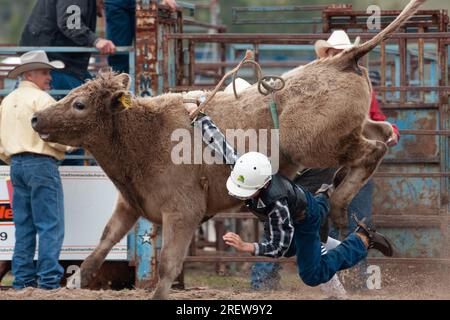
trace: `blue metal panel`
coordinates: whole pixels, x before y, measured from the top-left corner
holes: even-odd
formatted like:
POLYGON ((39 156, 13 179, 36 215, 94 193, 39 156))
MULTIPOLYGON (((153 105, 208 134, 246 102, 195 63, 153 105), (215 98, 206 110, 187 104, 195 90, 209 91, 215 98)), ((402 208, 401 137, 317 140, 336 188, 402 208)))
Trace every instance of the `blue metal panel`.
MULTIPOLYGON (((443 236, 439 229, 431 228, 381 228, 378 230, 393 240, 395 251, 403 258, 414 258, 418 257, 425 258, 434 258, 439 257, 442 245, 442 240, 443 236)), ((369 256, 378 257, 382 257, 381 253, 372 250, 369 256)))
MULTIPOLYGON (((401 68, 400 61, 400 56, 398 55, 396 55, 394 59, 395 63, 395 79, 394 86, 399 87, 400 85, 400 72, 401 68)), ((397 92, 395 94, 396 99, 400 99, 400 94, 401 93, 397 92)))
POLYGON ((152 259, 155 258, 153 254, 154 250, 153 231, 153 225, 147 220, 141 217, 138 221, 135 227, 135 234, 134 239, 136 242, 135 248, 136 248, 136 259, 135 263, 136 267, 136 277, 142 285, 147 281, 151 282, 155 273, 152 267, 152 259))
MULTIPOLYGON (((420 215, 433 209, 437 211, 440 207, 440 178, 418 178, 392 177, 388 179, 384 178, 376 178, 376 184, 373 201, 374 208, 379 212, 383 212, 390 209, 393 215, 398 210, 399 214, 404 214, 409 212, 412 215, 420 215)), ((414 167, 412 171, 417 170, 414 167)), ((436 169, 430 171, 436 172, 436 169)))
MULTIPOLYGON (((439 137, 430 135, 403 135, 400 140, 399 144, 395 148, 391 148, 386 158, 387 159, 402 159, 410 161, 411 159, 424 160, 434 160, 439 161, 439 137)), ((439 110, 435 109, 424 110, 418 109, 414 109, 412 110, 386 110, 387 120, 397 125, 400 130, 409 129, 432 130, 437 130, 439 127, 439 110)))

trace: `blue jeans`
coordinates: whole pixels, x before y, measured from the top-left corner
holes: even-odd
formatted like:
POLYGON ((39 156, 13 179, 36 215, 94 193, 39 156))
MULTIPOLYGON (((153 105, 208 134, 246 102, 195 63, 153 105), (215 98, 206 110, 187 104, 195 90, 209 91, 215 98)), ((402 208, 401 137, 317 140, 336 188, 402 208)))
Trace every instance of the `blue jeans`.
MULTIPOLYGON (((117 46, 131 46, 132 44, 135 32, 135 0, 105 0, 104 3, 105 7, 106 25, 106 30, 107 38, 113 42, 117 46)), ((108 56, 108 61, 113 70, 120 73, 129 73, 129 60, 128 55, 117 54, 108 56)))
POLYGON ((350 234, 340 245, 324 254, 321 251, 320 230, 321 220, 327 218, 329 211, 329 201, 327 197, 322 194, 314 196, 309 192, 305 191, 307 202, 306 218, 294 224, 295 229, 294 234, 293 244, 296 248, 297 265, 299 274, 304 283, 310 286, 316 286, 320 284, 328 282, 334 275, 338 271, 352 267, 367 256, 367 249, 361 239, 355 234, 350 234))
POLYGON ((60 283, 64 270, 58 262, 64 236, 64 212, 62 184, 58 170, 57 160, 50 157, 34 155, 17 155, 12 157, 11 166, 11 180, 13 187, 13 218, 15 225, 15 235, 16 239, 12 263, 12 271, 14 275, 13 287, 19 289, 31 286, 37 286, 43 289, 52 289, 60 287, 60 283), (36 249, 36 234, 39 238, 37 265, 33 262, 36 249))
MULTIPOLYGON (((372 223, 372 196, 374 188, 374 182, 371 177, 368 181, 353 199, 348 208, 348 216, 347 235, 354 231, 356 228, 356 221, 352 217, 353 212, 359 220, 366 218, 365 223, 369 225, 372 223)), ((365 259, 359 263, 355 266, 355 270, 358 277, 352 284, 354 288, 363 288, 366 286, 367 274, 367 260, 365 259)), ((338 230, 332 227, 330 231, 330 236, 336 239, 340 239, 340 236, 346 236, 344 235, 340 235, 338 230)))
MULTIPOLYGON (((50 84, 51 88, 55 90, 71 90, 80 86, 85 82, 83 81, 92 77, 87 71, 84 80, 79 79, 67 73, 62 72, 53 70, 51 72, 52 80, 50 84)), ((83 166, 85 161, 76 159, 71 159, 69 160, 63 160, 61 165, 70 166, 83 166)), ((81 156, 85 154, 84 149, 78 149, 71 153, 66 153, 66 155, 74 155, 81 156)), ((64 98, 64 95, 55 96, 56 101, 64 98)))

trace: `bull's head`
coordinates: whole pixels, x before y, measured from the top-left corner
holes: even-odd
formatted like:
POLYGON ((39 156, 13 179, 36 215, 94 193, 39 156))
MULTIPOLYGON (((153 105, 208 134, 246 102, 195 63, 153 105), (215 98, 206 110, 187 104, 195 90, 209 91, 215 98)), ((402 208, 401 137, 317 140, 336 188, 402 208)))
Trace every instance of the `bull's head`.
POLYGON ((55 142, 71 146, 86 147, 101 140, 111 129, 114 117, 125 108, 124 97, 129 94, 130 78, 127 74, 118 74, 108 71, 99 73, 96 79, 87 81, 86 83, 70 92, 66 97, 47 109, 35 113, 31 121, 34 129, 44 141, 51 142, 55 142))

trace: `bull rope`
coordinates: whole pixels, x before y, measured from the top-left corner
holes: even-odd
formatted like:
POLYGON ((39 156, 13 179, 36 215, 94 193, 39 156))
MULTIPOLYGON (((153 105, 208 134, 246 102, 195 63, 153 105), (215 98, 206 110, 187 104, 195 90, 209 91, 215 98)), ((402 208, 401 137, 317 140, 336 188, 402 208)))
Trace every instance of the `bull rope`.
MULTIPOLYGON (((226 79, 231 75, 233 75, 232 81, 233 85, 233 92, 236 99, 238 100, 239 96, 236 89, 236 77, 239 70, 246 64, 251 64, 255 67, 259 93, 265 96, 270 94, 272 97, 269 107, 274 125, 274 129, 279 129, 279 122, 274 93, 283 89, 285 85, 285 81, 282 77, 276 76, 262 76, 262 71, 259 63, 253 60, 254 55, 251 50, 247 50, 244 57, 235 68, 225 74, 215 88, 202 103, 200 103, 196 110, 190 115, 194 119, 200 112, 204 112, 209 102, 213 99, 215 95, 220 89, 226 79)), ((190 100, 185 102, 191 102, 190 100)))

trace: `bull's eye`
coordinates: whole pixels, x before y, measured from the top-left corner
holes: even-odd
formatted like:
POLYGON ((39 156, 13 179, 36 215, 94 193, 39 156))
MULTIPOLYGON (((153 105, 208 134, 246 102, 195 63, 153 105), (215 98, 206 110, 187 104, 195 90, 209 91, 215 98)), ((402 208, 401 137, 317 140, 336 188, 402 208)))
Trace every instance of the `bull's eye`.
POLYGON ((81 111, 85 109, 85 104, 81 102, 78 101, 74 103, 73 106, 75 109, 81 111))

